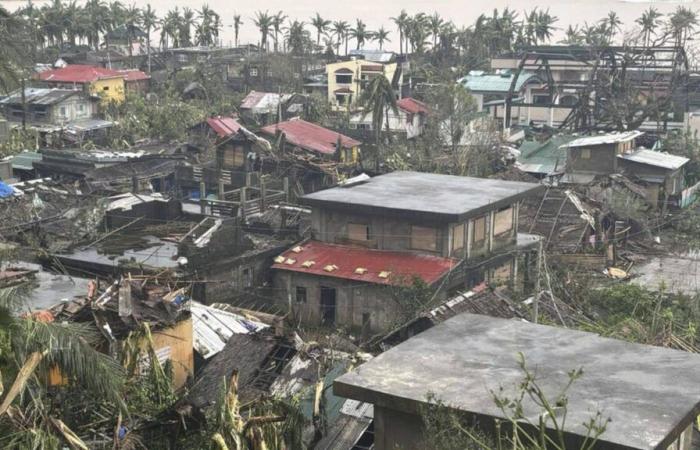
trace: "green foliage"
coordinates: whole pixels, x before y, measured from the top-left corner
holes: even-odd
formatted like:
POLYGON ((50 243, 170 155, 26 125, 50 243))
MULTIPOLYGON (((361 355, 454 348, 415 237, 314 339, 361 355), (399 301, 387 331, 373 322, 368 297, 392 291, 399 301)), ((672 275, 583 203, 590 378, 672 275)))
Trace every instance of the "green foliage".
MULTIPOLYGON (((496 391, 491 392, 494 403, 500 411, 502 419, 495 422, 494 436, 486 436, 466 417, 456 412, 432 393, 427 400, 430 405, 423 410, 423 419, 426 426, 426 434, 429 438, 428 447, 449 450, 467 449, 558 450, 567 450, 564 431, 569 407, 567 394, 573 384, 583 376, 583 370, 579 368, 569 371, 563 388, 556 394, 544 391, 534 373, 527 366, 523 355, 519 354, 519 367, 523 374, 523 379, 517 387, 514 395, 508 395, 506 388, 502 386, 496 391), (540 412, 533 415, 533 409, 540 412)), ((592 450, 605 432, 609 420, 599 411, 592 414, 590 418, 583 424, 587 431, 586 439, 578 450, 592 450)))
POLYGON ((685 180, 687 185, 693 185, 700 180, 700 144, 698 140, 697 132, 693 133, 688 129, 681 131, 670 132, 662 142, 662 146, 663 150, 669 153, 690 159, 690 161, 685 167, 685 180))
POLYGON ((406 279, 394 286, 389 287, 392 298, 399 307, 399 315, 396 319, 397 323, 402 324, 416 317, 417 314, 427 309, 432 303, 436 296, 434 289, 418 276, 413 276, 406 279))

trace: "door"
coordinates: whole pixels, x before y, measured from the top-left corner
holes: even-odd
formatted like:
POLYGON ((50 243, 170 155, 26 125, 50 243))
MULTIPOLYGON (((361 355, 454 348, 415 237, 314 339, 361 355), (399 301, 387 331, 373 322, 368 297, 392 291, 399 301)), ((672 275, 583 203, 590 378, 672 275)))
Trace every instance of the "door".
POLYGON ((327 287, 321 286, 320 292, 321 320, 321 325, 334 325, 336 317, 336 289, 327 287))

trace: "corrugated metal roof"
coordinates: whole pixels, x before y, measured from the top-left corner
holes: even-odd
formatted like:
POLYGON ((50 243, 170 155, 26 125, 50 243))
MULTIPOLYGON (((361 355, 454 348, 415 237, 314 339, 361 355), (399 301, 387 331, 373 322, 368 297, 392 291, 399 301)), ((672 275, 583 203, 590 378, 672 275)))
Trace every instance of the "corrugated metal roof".
POLYGON ((618 143, 625 142, 636 138, 644 134, 643 131, 635 130, 633 131, 629 131, 617 133, 604 134, 600 135, 583 137, 576 139, 563 146, 565 147, 583 147, 618 143))
POLYGON ((43 71, 37 74, 37 78, 50 82, 87 83, 96 81, 101 79, 118 78, 122 78, 128 81, 133 81, 151 78, 141 71, 135 70, 116 70, 95 66, 87 65, 73 64, 60 68, 43 71))
POLYGON ((411 281, 412 276, 417 276, 430 285, 436 282, 459 263, 453 259, 415 253, 407 252, 377 250, 331 244, 315 241, 308 241, 283 253, 280 258, 284 258, 283 262, 272 264, 274 269, 283 270, 384 285, 401 285, 411 281), (386 277, 379 277, 382 272, 386 273, 386 277))
POLYGON ((521 153, 518 159, 519 168, 525 172, 541 174, 551 174, 564 167, 567 159, 567 150, 563 145, 575 139, 572 135, 556 135, 544 142, 530 141, 523 142, 519 149, 521 153))
POLYGON ((255 321, 249 319, 241 315, 204 305, 195 301, 191 301, 189 305, 190 311, 192 316, 194 345, 195 349, 204 359, 208 359, 221 351, 233 334, 248 334, 267 327, 268 325, 255 321))
MULTIPOLYGON (((497 73, 486 73, 482 71, 471 71, 468 75, 458 80, 458 82, 471 91, 476 92, 493 92, 506 93, 509 91, 514 75, 512 72, 497 73)), ((532 80, 538 79, 534 73, 523 71, 518 78, 514 90, 516 93, 520 91, 524 85, 532 80)))
POLYGON ((277 109, 280 103, 289 99, 293 94, 251 91, 243 100, 240 106, 241 109, 248 109, 258 114, 267 113, 274 113, 277 109))
POLYGON ((412 114, 421 113, 427 114, 431 111, 426 104, 413 98, 409 97, 406 97, 396 102, 399 108, 412 114))
POLYGON ((667 169, 674 170, 678 169, 690 161, 688 158, 671 154, 644 149, 639 149, 632 153, 620 155, 618 157, 625 160, 643 164, 650 165, 667 169))
POLYGON ((42 160, 42 154, 37 152, 25 151, 15 155, 11 159, 11 164, 13 169, 26 170, 33 170, 33 162, 42 160))
MULTIPOLYGON (((72 96, 80 93, 79 91, 70 89, 34 88, 30 87, 24 90, 25 103, 29 104, 38 105, 51 105, 62 101, 72 96)), ((17 89, 0 101, 0 104, 22 104, 22 93, 21 89, 17 89)))
POLYGON ((351 148, 361 145, 361 142, 334 131, 300 119, 291 119, 291 120, 263 127, 260 131, 271 136, 275 136, 278 130, 285 133, 286 141, 291 144, 307 150, 317 152, 323 154, 334 154, 336 151, 336 146, 339 139, 341 147, 346 148, 351 148))
POLYGON ((241 126, 233 117, 224 117, 219 116, 206 119, 207 124, 214 130, 219 137, 223 138, 235 134, 240 130, 241 126))

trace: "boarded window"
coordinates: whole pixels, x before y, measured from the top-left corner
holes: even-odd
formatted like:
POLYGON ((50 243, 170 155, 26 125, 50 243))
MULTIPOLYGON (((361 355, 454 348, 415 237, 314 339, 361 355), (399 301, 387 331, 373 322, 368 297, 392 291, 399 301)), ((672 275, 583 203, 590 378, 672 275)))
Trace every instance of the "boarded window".
POLYGON ((242 147, 237 147, 233 148, 229 148, 224 151, 224 167, 230 168, 231 167, 239 167, 243 166, 245 162, 245 158, 244 151, 242 147))
POLYGON ((591 150, 589 149, 582 149, 581 152, 581 158, 584 159, 590 159, 591 157, 591 150))
POLYGON ((296 302, 299 303, 306 303, 307 299, 307 291, 306 287, 298 286, 296 288, 296 302))
POLYGON ((473 243, 479 243, 485 241, 487 234, 487 219, 485 215, 481 217, 473 220, 473 243))
POLYGON ((460 223, 452 228, 452 250, 457 251, 463 249, 464 247, 465 225, 460 223))
POLYGON ((436 229, 428 227, 412 226, 411 229, 411 248, 419 250, 433 251, 437 251, 437 234, 436 229))
POLYGON ((495 214, 494 235, 499 235, 511 231, 513 227, 513 207, 509 207, 504 209, 500 210, 495 214))
POLYGON ((369 225, 364 224, 360 224, 348 223, 348 239, 354 241, 370 241, 370 229, 369 225))

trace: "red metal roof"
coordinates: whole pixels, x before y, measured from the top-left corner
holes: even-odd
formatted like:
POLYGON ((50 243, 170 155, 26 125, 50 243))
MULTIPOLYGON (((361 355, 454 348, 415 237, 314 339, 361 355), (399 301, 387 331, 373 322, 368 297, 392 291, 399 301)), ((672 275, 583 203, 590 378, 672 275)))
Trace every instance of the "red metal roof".
POLYGON ((334 131, 300 119, 291 119, 291 120, 263 127, 260 131, 271 136, 275 136, 277 130, 285 133, 286 141, 291 144, 307 150, 317 152, 323 154, 332 154, 336 152, 336 147, 339 137, 342 148, 350 148, 361 145, 361 142, 334 131))
POLYGON ((207 124, 215 131, 218 136, 222 138, 227 137, 236 133, 240 130, 241 126, 234 118, 230 117, 224 117, 218 116, 206 119, 207 124))
POLYGON ((406 97, 401 99, 402 100, 397 101, 397 106, 401 109, 407 112, 412 114, 421 113, 427 114, 431 111, 426 104, 410 97, 406 97))
POLYGON ((114 70, 96 66, 84 65, 68 65, 62 68, 48 70, 39 73, 37 77, 41 80, 54 82, 85 83, 93 82, 101 79, 116 78, 123 78, 128 81, 135 81, 150 78, 146 74, 141 71, 135 70, 114 70))
POLYGON ((345 279, 378 284, 399 285, 411 282, 412 276, 416 276, 431 285, 439 280, 459 263, 453 259, 408 252, 376 250, 350 246, 330 244, 317 241, 308 241, 283 253, 284 262, 275 262, 271 268, 277 269, 345 279), (383 272, 389 272, 388 277, 383 278, 378 275, 383 272), (332 271, 327 271, 325 266, 336 266, 332 271), (309 262, 315 263, 309 267, 303 267, 309 262), (287 264, 290 260, 295 262, 287 264))

